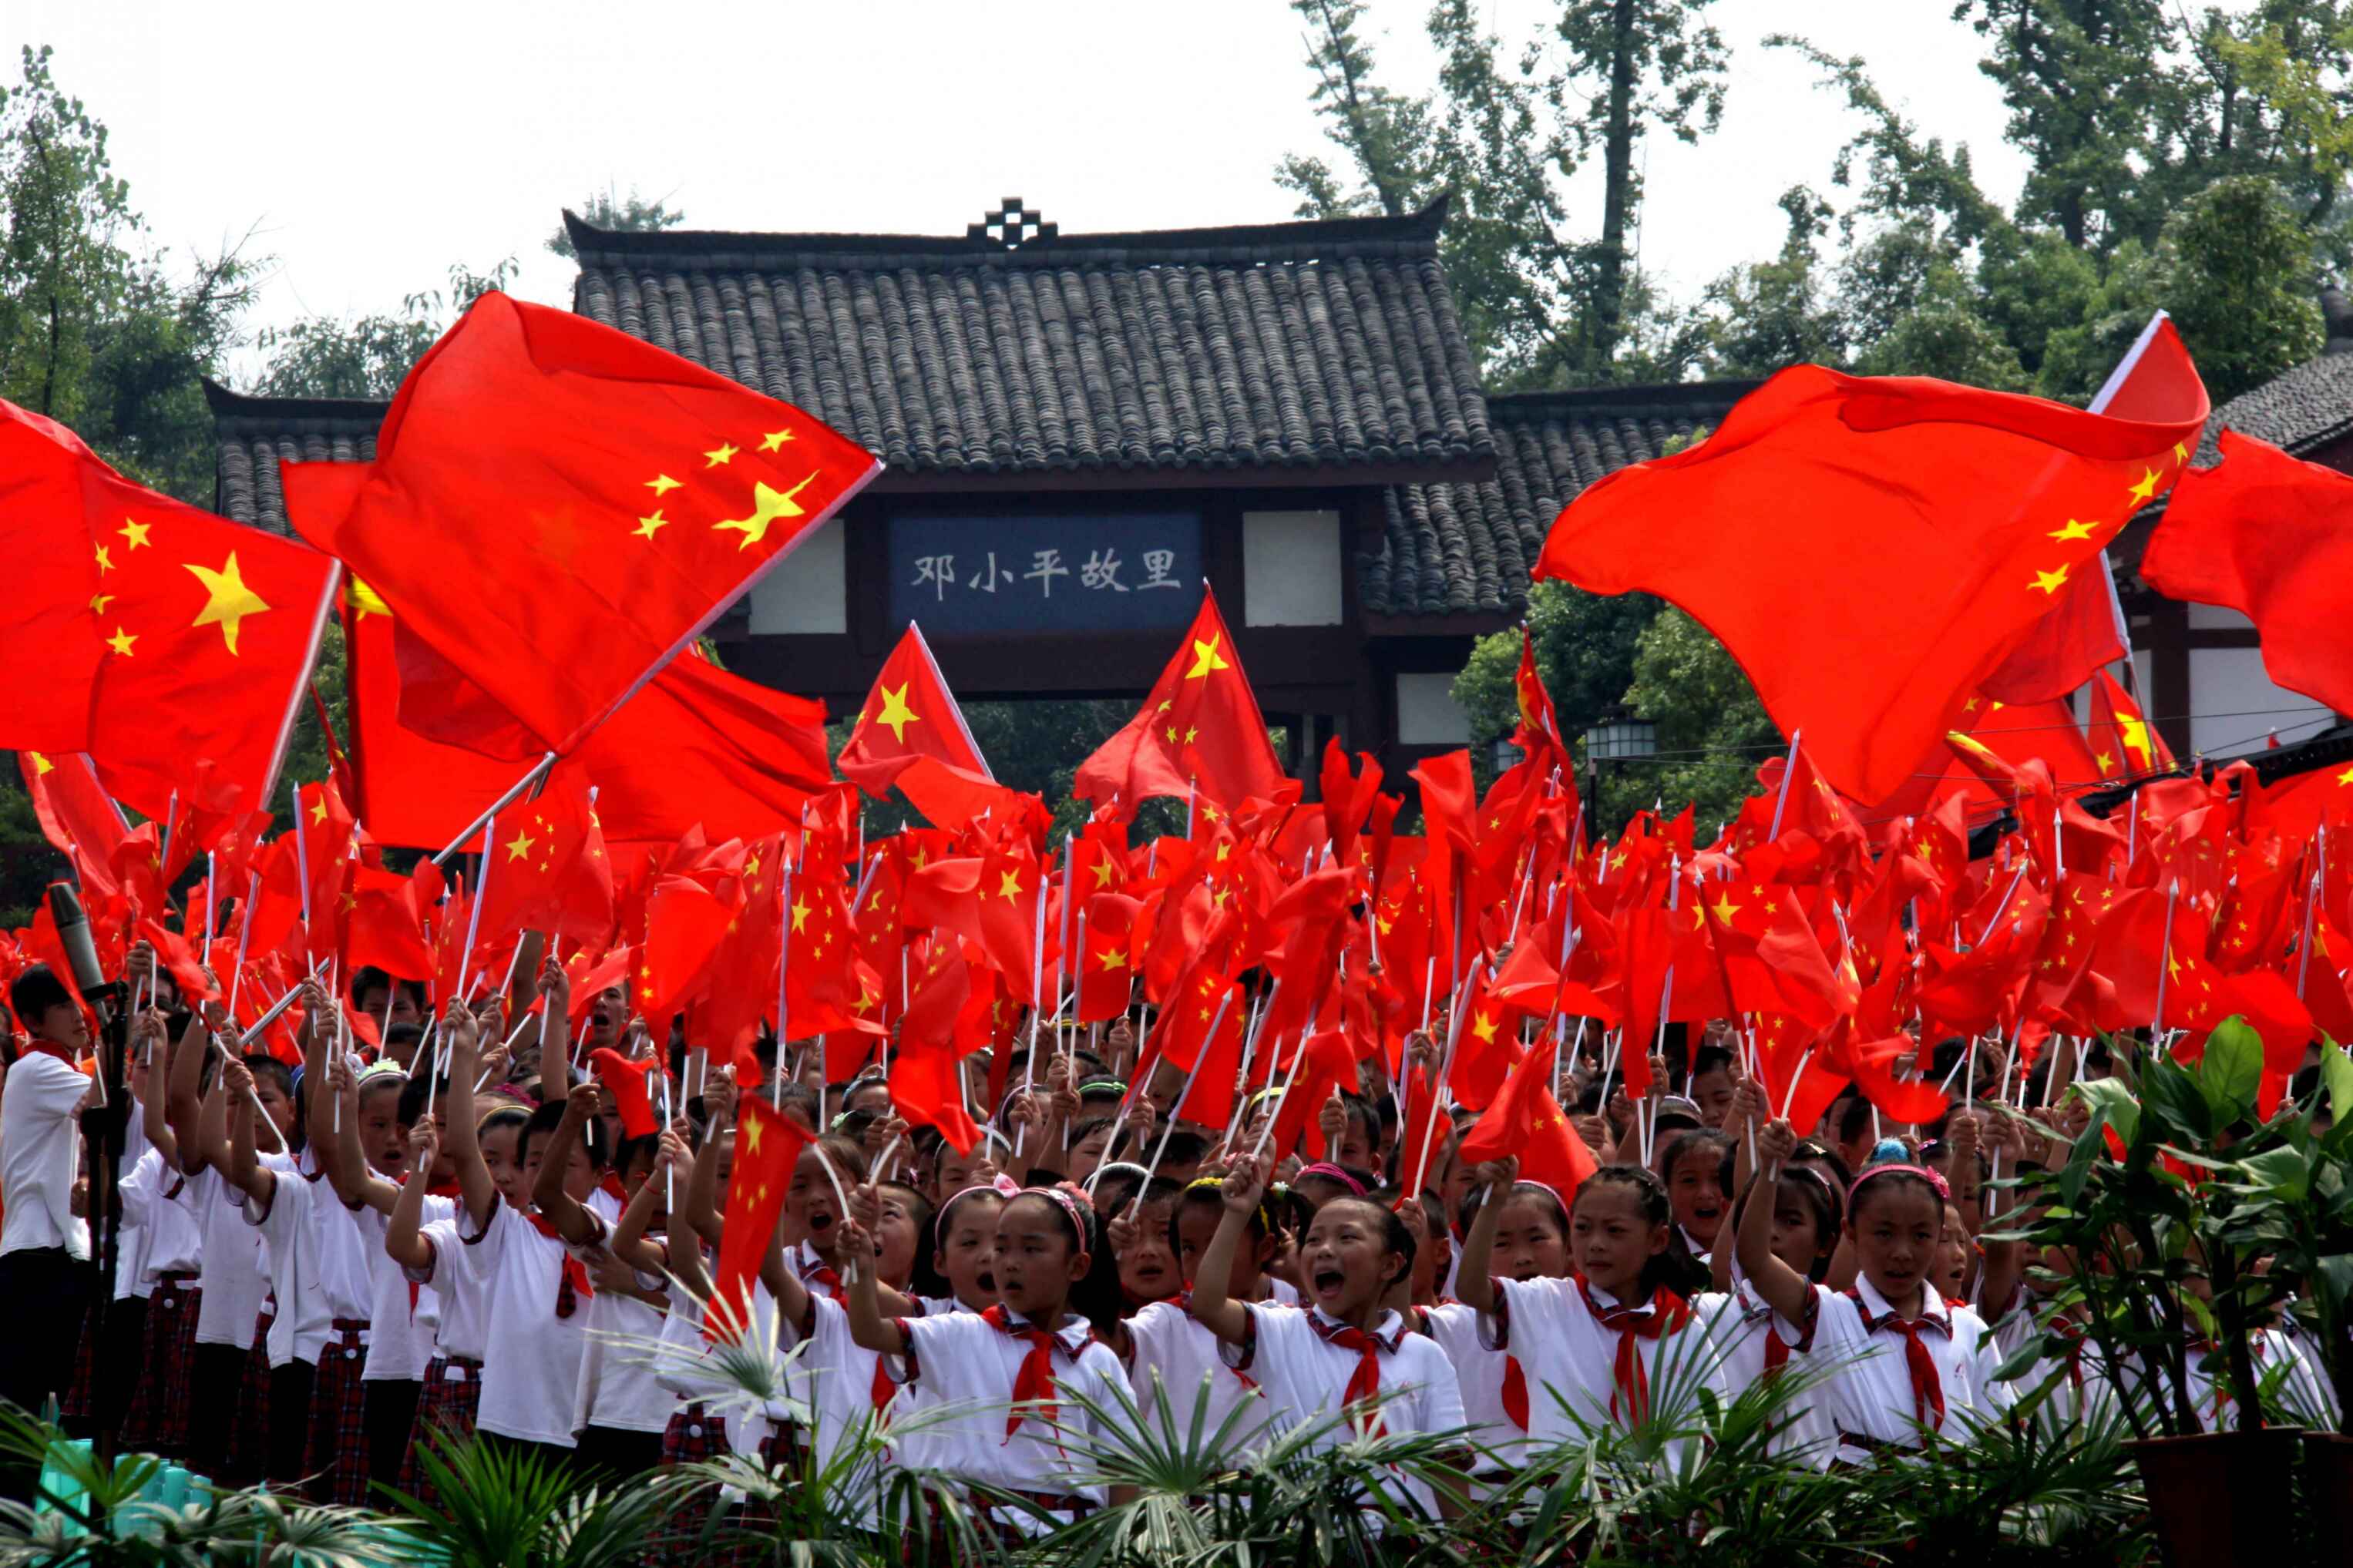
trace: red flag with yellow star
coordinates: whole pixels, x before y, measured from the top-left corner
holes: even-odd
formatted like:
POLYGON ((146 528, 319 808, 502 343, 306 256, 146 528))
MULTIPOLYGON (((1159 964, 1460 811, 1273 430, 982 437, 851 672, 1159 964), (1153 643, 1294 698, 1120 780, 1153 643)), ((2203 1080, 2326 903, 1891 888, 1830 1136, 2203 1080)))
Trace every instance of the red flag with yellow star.
POLYGON ((2171 770, 2176 763, 2161 735, 2147 722, 2141 709, 2104 668, 2094 676, 2088 736, 2100 779, 2135 778, 2171 770))
POLYGON ((1547 1083, 1554 1055, 1548 1047, 1538 1047, 1517 1055, 1499 1092, 1464 1137, 1455 1158, 1463 1164, 1476 1164, 1514 1156, 1521 1160, 1520 1178, 1545 1183, 1566 1202, 1599 1167, 1598 1158, 1568 1122, 1547 1083))
POLYGON ((1678 605, 1713 632, 1742 665, 1783 732, 1799 732, 1830 784, 1851 798, 1876 802, 1893 795, 2010 648, 2115 536, 2177 474, 2210 409, 2202 389, 2165 417, 2112 418, 2036 399, 1917 378, 1859 378, 1806 364, 1783 371, 1739 403, 1706 440, 1671 457, 1621 469, 1586 489, 1556 521, 1535 574, 1606 595, 1647 589, 1678 605))
POLYGON ((780 1216, 796 1162, 811 1139, 806 1128, 772 1107, 763 1095, 742 1095, 719 1254, 713 1274, 712 1300, 704 1313, 705 1338, 726 1343, 754 1332, 774 1333, 776 1325, 752 1323, 753 1283, 780 1216))
POLYGON ((613 874, 596 810, 589 801, 586 779, 576 768, 565 767, 553 773, 537 798, 512 803, 497 816, 495 839, 484 848, 487 865, 482 886, 481 941, 493 943, 525 929, 584 942, 600 942, 613 931, 615 915, 613 874))
POLYGON ((828 836, 813 833, 804 841, 803 858, 793 871, 783 954, 788 1037, 799 1038, 821 1032, 880 1033, 882 988, 871 968, 859 958, 858 932, 850 918, 849 902, 858 882, 828 836))
POLYGON ((1513 742, 1532 760, 1537 761, 1545 770, 1558 768, 1565 783, 1574 784, 1575 767, 1573 753, 1560 730, 1556 711, 1535 660, 1532 635, 1524 624, 1522 654, 1514 682, 1518 720, 1513 742))
POLYGON ((1185 797, 1197 784, 1201 797, 1229 808, 1250 797, 1271 796, 1285 777, 1268 738, 1266 726, 1213 595, 1205 588, 1204 600, 1190 630, 1134 720, 1100 746, 1077 770, 1073 795, 1102 804, 1114 799, 1125 814, 1147 797, 1185 797))
POLYGON ((113 798, 150 817, 163 818, 197 759, 209 759, 242 810, 268 805, 331 605, 337 563, 304 545, 222 519, 131 482, 61 426, 0 401, 0 541, 5 543, 13 605, 0 628, 0 647, 13 669, 39 671, 39 679, 15 679, 0 707, 0 742, 51 754, 86 751, 113 798))
POLYGON ((385 417, 371 472, 347 511, 289 507, 295 530, 364 578, 413 635, 514 718, 537 748, 565 752, 880 470, 877 459, 809 415, 614 329, 493 291, 480 297, 409 373, 385 417))
POLYGON ((1098 1023, 1121 1016, 1130 1005, 1137 967, 1133 947, 1133 928, 1142 901, 1115 892, 1104 892, 1089 897, 1083 905, 1087 917, 1081 956, 1076 1016, 1079 1024, 1098 1023))
POLYGON ((85 753, 65 752, 55 758, 36 751, 19 751, 16 760, 43 835, 73 865, 85 899, 110 900, 120 888, 111 865, 114 852, 129 834, 129 824, 100 784, 85 753))
POLYGON ((876 798, 886 796, 892 783, 918 757, 926 757, 987 783, 994 779, 919 627, 911 623, 881 668, 859 714, 852 734, 837 759, 838 771, 876 798))

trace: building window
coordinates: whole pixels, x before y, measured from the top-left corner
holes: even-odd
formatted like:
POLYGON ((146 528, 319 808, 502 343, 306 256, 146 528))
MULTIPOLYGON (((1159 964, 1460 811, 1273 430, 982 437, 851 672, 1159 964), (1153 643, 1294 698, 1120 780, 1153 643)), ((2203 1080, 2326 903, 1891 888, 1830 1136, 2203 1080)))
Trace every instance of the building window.
POLYGON ((753 634, 814 635, 846 633, 847 625, 844 522, 838 515, 825 522, 755 583, 750 594, 750 622, 753 634))
POLYGON ((1285 511, 1247 511, 1243 514, 1244 624, 1254 626, 1337 626, 1343 621, 1343 575, 1340 516, 1336 510, 1285 511))
POLYGON ((1451 690, 1455 676, 1447 672, 1402 673, 1397 677, 1398 741, 1409 746, 1461 746, 1469 744, 1471 734, 1468 714, 1454 700, 1451 690))

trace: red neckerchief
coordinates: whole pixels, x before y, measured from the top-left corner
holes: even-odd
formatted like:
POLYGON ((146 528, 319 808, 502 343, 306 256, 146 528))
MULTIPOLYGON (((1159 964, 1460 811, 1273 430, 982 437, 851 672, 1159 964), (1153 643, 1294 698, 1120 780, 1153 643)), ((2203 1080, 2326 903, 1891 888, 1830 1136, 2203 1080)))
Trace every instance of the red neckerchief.
MULTIPOLYGON (((1500 1394, 1502 1407, 1506 1416, 1524 1433, 1528 1430, 1531 1410, 1525 1371, 1517 1358, 1506 1349, 1500 1394)), ((1493 1280, 1491 1287, 1498 1302, 1503 1299, 1502 1280, 1493 1280)), ((1429 1309, 1417 1309, 1422 1315, 1426 1333, 1429 1309)), ((1440 1298, 1440 1306, 1447 1305, 1449 1299, 1440 1298)))
POLYGON ((1947 1410, 1941 1378, 1932 1354, 1922 1338, 1923 1328, 1931 1329, 1951 1339, 1950 1312, 1942 1320, 1925 1315, 1917 1320, 1906 1320, 1892 1310, 1875 1319, 1863 1304, 1858 1289, 1851 1289, 1845 1293, 1854 1301, 1867 1332, 1890 1331, 1904 1339, 1905 1363, 1915 1398, 1915 1420, 1933 1430, 1940 1430, 1947 1410))
POLYGON ((1007 1420, 1005 1442, 1008 1442, 1024 1420, 1034 1414, 1050 1425, 1059 1415, 1059 1393, 1052 1373, 1052 1352, 1060 1343, 1059 1335, 1032 1324, 1016 1321, 1001 1302, 989 1307, 981 1315, 984 1321, 1008 1337, 1021 1341, 1030 1347, 1017 1372, 1011 1393, 1011 1405, 1007 1420))
POLYGON ((1682 1330, 1691 1315, 1688 1304, 1673 1291, 1662 1288, 1654 1290, 1646 1308, 1621 1304, 1605 1308, 1596 1300, 1587 1280, 1579 1274, 1575 1281, 1589 1311, 1604 1329, 1617 1332, 1618 1340, 1613 1360, 1613 1390, 1609 1410, 1613 1418, 1620 1417, 1623 1400, 1623 1417, 1630 1426, 1639 1426, 1647 1420, 1651 1405, 1647 1373, 1638 1343, 1642 1341, 1657 1342, 1666 1333, 1682 1330))
POLYGON ((804 1247, 797 1269, 798 1277, 805 1287, 821 1289, 828 1299, 839 1301, 845 1299, 843 1283, 837 1269, 822 1261, 813 1251, 804 1247))
POLYGON ((1745 1286, 1736 1286, 1736 1300, 1739 1302, 1744 1321, 1757 1326, 1757 1331, 1764 1335, 1763 1356, 1763 1376, 1768 1380, 1778 1375, 1789 1360, 1790 1347, 1773 1325, 1774 1311, 1769 1304, 1751 1301, 1745 1286))
MULTIPOLYGON (((1326 1343, 1356 1353, 1359 1358, 1342 1395, 1344 1407, 1352 1410, 1377 1396, 1379 1390, 1379 1357, 1384 1353, 1395 1353, 1407 1333, 1401 1319, 1395 1332, 1386 1337, 1348 1324, 1330 1321, 1317 1309, 1310 1308, 1306 1317, 1311 1329, 1326 1343)), ((1386 1435, 1385 1423, 1375 1419, 1375 1436, 1386 1435)))
MULTIPOLYGON (((1168 1299, 1168 1304, 1176 1307, 1190 1317, 1191 1289, 1186 1289, 1168 1299)), ((1242 1387, 1254 1391, 1260 1386, 1254 1379, 1240 1369, 1229 1366, 1225 1368, 1242 1387)), ((1267 1304, 1268 1298, 1257 1302, 1244 1302, 1244 1306, 1267 1304)), ((1218 1359, 1220 1365, 1225 1364, 1221 1355, 1218 1359)))
POLYGON ((71 1048, 42 1039, 34 1039, 25 1047, 28 1053, 50 1056, 79 1071, 79 1056, 71 1048))
POLYGON ((610 1196, 626 1207, 628 1201, 627 1191, 617 1173, 607 1171, 599 1181, 599 1190, 610 1196))
MULTIPOLYGON (((565 1244, 554 1307, 554 1316, 560 1320, 571 1318, 577 1310, 578 1300, 593 1299, 594 1293, 586 1266, 565 1244)), ((544 1216, 535 1212, 526 1212, 521 1215, 540 1236, 564 1244, 562 1235, 544 1216)))

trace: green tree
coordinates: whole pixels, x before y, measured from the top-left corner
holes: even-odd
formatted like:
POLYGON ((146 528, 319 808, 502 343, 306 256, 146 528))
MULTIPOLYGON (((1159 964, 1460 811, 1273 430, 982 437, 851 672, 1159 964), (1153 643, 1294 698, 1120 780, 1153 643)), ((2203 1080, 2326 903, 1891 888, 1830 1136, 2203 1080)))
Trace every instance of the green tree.
POLYGON ((392 396, 415 363, 458 316, 481 294, 508 285, 520 265, 511 255, 480 274, 460 262, 450 266, 447 288, 406 295, 399 311, 350 317, 313 316, 260 331, 257 342, 269 359, 251 389, 261 395, 385 400, 392 396))
MULTIPOLYGON (((575 209, 583 219, 602 230, 622 232, 656 232, 679 226, 686 220, 683 211, 669 206, 669 196, 648 201, 633 185, 624 196, 609 186, 604 191, 592 194, 575 209)), ((560 225, 545 241, 545 249, 566 259, 577 259, 567 228, 560 225)))
POLYGON ((1736 662, 1717 640, 1688 615, 1671 606, 1656 616, 1637 640, 1627 704, 1637 715, 1656 722, 1659 761, 1649 768, 1623 769, 1606 776, 1597 812, 1605 824, 1620 823, 1635 810, 1662 801, 1670 810, 1694 805, 1703 841, 1736 813, 1741 801, 1756 791, 1755 771, 1785 742, 1736 662))
POLYGON ((2263 382, 2319 353, 2325 339, 2309 236, 2288 207, 2279 184, 2262 176, 2243 175, 2217 180, 2182 206, 2167 224, 2151 271, 2150 290, 2171 313, 2217 403, 2263 382))
POLYGON ((1829 208, 1809 186, 1791 186, 1779 200, 1789 226, 1778 257, 1736 268, 1718 279, 1706 292, 1714 315, 1710 331, 1709 374, 1725 377, 1763 377, 1796 363, 1842 363, 1847 356, 1848 334, 1822 271, 1818 244, 1828 229, 1829 208))

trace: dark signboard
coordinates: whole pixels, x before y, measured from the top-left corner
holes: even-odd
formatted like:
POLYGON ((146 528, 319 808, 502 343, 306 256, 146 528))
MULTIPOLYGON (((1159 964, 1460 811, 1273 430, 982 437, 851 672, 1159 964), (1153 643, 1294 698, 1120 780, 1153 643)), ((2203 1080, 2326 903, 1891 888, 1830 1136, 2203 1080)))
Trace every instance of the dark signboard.
POLYGON ((1200 599, 1203 574, 1200 518, 1196 512, 1170 511, 1039 516, 899 515, 887 525, 891 612, 893 621, 917 621, 933 636, 1031 632, 1103 632, 1179 626, 1188 623, 1200 599))

